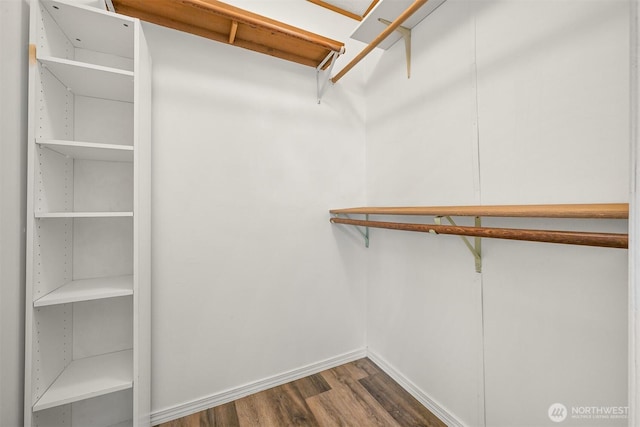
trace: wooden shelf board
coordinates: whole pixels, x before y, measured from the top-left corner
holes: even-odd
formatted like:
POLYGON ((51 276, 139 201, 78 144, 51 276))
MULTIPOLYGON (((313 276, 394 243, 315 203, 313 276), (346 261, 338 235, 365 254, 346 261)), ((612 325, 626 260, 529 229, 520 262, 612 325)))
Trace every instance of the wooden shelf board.
POLYGON ((33 411, 38 411, 126 389, 131 388, 133 384, 132 375, 133 354, 132 349, 118 352, 74 360, 68 365, 33 407, 33 411))
POLYGON ((133 72, 114 68, 80 62, 66 59, 50 57, 38 57, 38 61, 45 67, 72 92, 77 95, 127 102, 133 102, 134 77, 133 72))
POLYGON ((65 34, 74 47, 110 54, 132 59, 134 55, 134 20, 128 17, 119 16, 94 8, 85 6, 76 2, 71 2, 56 0, 41 0, 42 4, 65 34))
POLYGON ((113 217, 133 217, 133 212, 47 212, 45 213, 35 213, 35 217, 43 219, 46 218, 90 218, 113 217))
POLYGON ((48 148, 70 158, 76 159, 108 161, 133 162, 133 146, 110 144, 94 143, 58 140, 37 141, 40 146, 48 148))
POLYGON ((316 67, 333 51, 342 52, 345 44, 227 4, 216 0, 112 0, 116 12, 156 24, 193 34, 305 65, 316 67), (235 37, 230 37, 234 21, 237 25, 235 37))
POLYGON ((364 214, 387 215, 423 215, 446 216, 510 217, 571 218, 618 219, 624 219, 628 218, 629 205, 625 203, 612 203, 610 204, 564 204, 542 205, 498 205, 476 206, 447 206, 425 207, 364 207, 329 210, 334 214, 364 214))
MULTIPOLYGON (((374 40, 387 26, 379 21, 379 17, 392 22, 399 16, 413 3, 413 0, 396 0, 390 1, 380 1, 366 16, 350 36, 353 39, 368 43, 374 40)), ((413 28, 439 7, 446 0, 430 0, 401 25, 407 28, 413 28)), ((399 40, 402 38, 401 34, 395 31, 377 46, 385 50, 388 49, 399 40)))
POLYGON ((34 307, 38 307, 76 302, 132 295, 133 293, 133 275, 123 276, 107 277, 77 280, 72 281, 68 283, 40 298, 34 302, 34 307))

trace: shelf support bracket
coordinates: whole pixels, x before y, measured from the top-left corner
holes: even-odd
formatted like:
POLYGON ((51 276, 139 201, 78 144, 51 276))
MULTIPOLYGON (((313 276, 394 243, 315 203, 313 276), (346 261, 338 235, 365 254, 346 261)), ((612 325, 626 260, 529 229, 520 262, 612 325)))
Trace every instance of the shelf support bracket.
MULTIPOLYGON (((365 227, 354 226, 356 230, 360 233, 364 240, 366 249, 367 248, 369 248, 369 227, 367 226, 365 227), (363 230, 364 227, 364 231, 363 230)), ((346 218, 351 219, 351 217, 347 214, 341 214, 346 218)), ((368 221, 369 219, 369 214, 365 214, 365 220, 368 221)), ((341 215, 339 214, 335 214, 334 217, 338 217, 341 215)))
POLYGON ((237 32, 238 26, 238 21, 232 21, 231 27, 229 35, 229 41, 228 39, 229 44, 234 44, 237 32))
MULTIPOLYGON (((407 78, 410 78, 411 66, 411 29, 403 26, 399 26, 394 30, 400 33, 404 40, 405 46, 406 55, 407 73, 407 78)), ((390 26, 392 22, 382 18, 378 18, 378 21, 385 25, 390 26)))
POLYGON ((329 82, 332 71, 338 57, 344 52, 344 47, 342 51, 331 51, 325 58, 316 68, 317 96, 317 103, 320 104, 323 95, 326 90, 327 86, 329 82), (329 60, 330 62, 329 69, 322 74, 321 72, 329 60))
MULTIPOLYGON (((477 273, 482 273, 482 264, 481 241, 481 237, 474 237, 474 242, 473 246, 467 237, 463 236, 459 236, 462 240, 465 245, 469 250, 474 257, 475 265, 475 269, 477 273)), ((452 226, 458 226, 457 225, 450 216, 443 216, 452 226)), ((475 227, 481 227, 481 217, 475 217, 475 227)), ((442 216, 435 216, 434 221, 437 225, 441 225, 442 216)))

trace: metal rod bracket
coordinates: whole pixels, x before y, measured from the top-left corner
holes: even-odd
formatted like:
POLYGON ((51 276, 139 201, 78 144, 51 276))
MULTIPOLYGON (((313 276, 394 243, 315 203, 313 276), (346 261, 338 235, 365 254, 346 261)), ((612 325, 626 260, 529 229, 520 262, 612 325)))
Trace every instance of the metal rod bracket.
MULTIPOLYGON (((407 78, 410 78, 411 68, 411 29, 403 26, 399 26, 394 30, 400 33, 404 40, 405 46, 406 56, 407 74, 407 78)), ((392 24, 392 22, 382 18, 378 18, 378 21, 388 26, 392 24)))
POLYGON ((316 68, 317 96, 317 103, 320 104, 322 97, 325 92, 331 76, 331 73, 338 57, 341 55, 342 51, 331 51, 325 58, 316 68), (331 61, 330 64, 329 69, 323 72, 322 71, 327 61, 331 61))
MULTIPOLYGON (((465 245, 470 251, 474 258, 475 264, 475 269, 477 273, 482 273, 482 262, 481 241, 481 237, 475 237, 473 246, 467 237, 463 236, 459 236, 462 240, 465 245)), ((457 225, 450 216, 443 216, 451 225, 456 226, 457 225)), ((475 217, 475 227, 481 227, 481 217, 475 217)), ((434 221, 437 225, 441 225, 442 216, 435 216, 434 221)))
MULTIPOLYGON (((364 227, 354 226, 356 230, 360 233, 364 240, 366 249, 367 248, 369 248, 369 228, 368 226, 364 227)), ((347 214, 341 214, 346 218, 351 219, 349 215, 347 214)), ((367 221, 369 220, 369 216, 367 213, 365 216, 365 220, 367 221)), ((334 217, 338 217, 341 215, 339 214, 335 214, 334 217)))

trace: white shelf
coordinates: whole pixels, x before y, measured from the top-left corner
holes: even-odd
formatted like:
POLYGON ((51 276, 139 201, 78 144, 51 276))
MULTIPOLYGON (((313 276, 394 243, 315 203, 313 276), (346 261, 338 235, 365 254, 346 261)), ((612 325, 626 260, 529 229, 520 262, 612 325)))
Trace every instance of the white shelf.
POLYGON ((35 218, 96 218, 119 217, 133 217, 133 212, 48 212, 46 213, 35 213, 35 218))
POLYGON ((123 276, 107 277, 77 280, 72 281, 44 296, 34 302, 34 307, 38 307, 83 301, 133 295, 133 275, 123 276))
POLYGON ((40 146, 48 148, 69 158, 77 159, 90 160, 129 162, 133 162, 133 146, 70 141, 62 140, 37 141, 40 146))
MULTIPOLYGON (((376 38, 388 26, 378 21, 380 18, 393 22, 399 16, 413 3, 413 0, 381 0, 357 27, 350 37, 368 44, 376 38)), ((413 28, 445 2, 447 0, 430 0, 403 23, 402 26, 408 28, 413 28)), ((378 47, 386 50, 403 37, 396 30, 378 45, 378 47)))
POLYGON ((34 412, 102 395, 131 388, 133 384, 132 377, 133 350, 126 350, 118 352, 75 360, 68 365, 33 407, 34 412))
POLYGON ((56 1, 42 0, 42 4, 53 18, 74 47, 130 58, 134 57, 134 20, 128 17, 120 16, 76 3, 71 5, 64 1, 56 1))
POLYGON ((76 95, 128 102, 133 102, 134 90, 134 77, 133 72, 114 68, 80 62, 66 59, 50 57, 38 57, 39 62, 46 68, 63 84, 76 95))

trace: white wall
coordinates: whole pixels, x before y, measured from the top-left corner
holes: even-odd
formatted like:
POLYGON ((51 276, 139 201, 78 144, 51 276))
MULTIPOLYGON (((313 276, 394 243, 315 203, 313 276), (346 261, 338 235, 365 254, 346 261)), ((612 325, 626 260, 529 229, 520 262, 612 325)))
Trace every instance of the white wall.
MULTIPOLYGON (((329 208, 364 201, 364 104, 362 79, 356 76, 349 85, 333 88, 318 106, 314 69, 147 24, 144 28, 154 62, 153 101, 153 227, 152 412, 156 413, 250 383, 365 347, 365 288, 362 253, 356 250, 360 242, 334 229, 329 222, 329 208)), ((303 4, 307 2, 275 2, 273 6, 303 4)))
POLYGON ((15 426, 22 425, 23 414, 24 296, 24 280, 25 254, 24 237, 26 198, 27 64, 28 26, 28 4, 23 0, 0 0, 0 276, 0 426, 15 426))
MULTIPOLYGON (((627 1, 493 1, 473 2, 450 0, 413 30, 412 78, 408 81, 404 74, 404 47, 398 43, 378 60, 367 85, 367 203, 373 205, 402 205, 621 202, 628 201, 628 68, 629 10, 627 1)), ((431 398, 465 424, 495 426, 532 426, 553 425, 546 413, 552 403, 561 402, 568 406, 626 406, 627 330, 626 317, 627 251, 492 240, 483 240, 483 274, 475 274, 471 256, 458 238, 373 230, 368 257, 368 341, 369 349, 400 372, 431 398)), ((570 228, 625 232, 625 221, 546 221, 485 219, 485 225, 549 228, 570 228)), ((625 425, 625 420, 567 420, 563 425, 625 425)))

